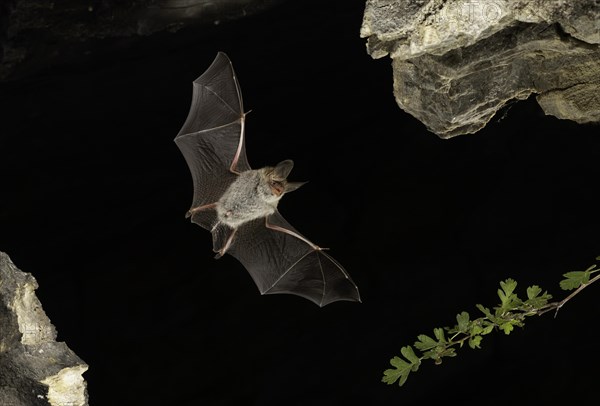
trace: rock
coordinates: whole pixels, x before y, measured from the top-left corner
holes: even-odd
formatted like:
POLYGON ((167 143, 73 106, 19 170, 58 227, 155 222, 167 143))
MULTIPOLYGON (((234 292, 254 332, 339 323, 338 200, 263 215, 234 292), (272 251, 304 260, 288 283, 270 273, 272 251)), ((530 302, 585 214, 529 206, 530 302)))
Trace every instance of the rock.
POLYGON ((509 101, 527 98, 536 93, 538 102, 547 114, 581 123, 600 122, 600 0, 551 1, 547 0, 502 0, 486 1, 464 0, 368 0, 364 13, 361 36, 367 39, 367 50, 372 57, 379 58, 389 55, 393 59, 394 93, 398 105, 425 124, 428 129, 442 138, 477 132, 509 101))
POLYGON ((221 0, 217 1, 211 0, 163 0, 158 2, 154 1, 150 6, 146 7, 141 11, 138 23, 138 31, 142 34, 149 33, 166 29, 173 30, 193 22, 206 22, 217 25, 223 22, 249 16, 282 2, 284 0, 221 0))
POLYGON ((19 270, 5 253, 0 252, 0 406, 88 406, 88 400, 86 383, 82 375, 89 367, 63 342, 56 342, 56 330, 43 310, 41 304, 34 293, 38 286, 34 276, 19 270))
POLYGON ((76 59, 93 52, 100 39, 140 37, 163 31, 173 32, 191 24, 217 24, 251 15, 281 3, 286 0, 93 0, 81 2, 77 1, 70 2, 67 7, 59 2, 44 0, 3 0, 0 4, 0 80, 26 74, 40 66, 46 66, 51 62, 76 59))

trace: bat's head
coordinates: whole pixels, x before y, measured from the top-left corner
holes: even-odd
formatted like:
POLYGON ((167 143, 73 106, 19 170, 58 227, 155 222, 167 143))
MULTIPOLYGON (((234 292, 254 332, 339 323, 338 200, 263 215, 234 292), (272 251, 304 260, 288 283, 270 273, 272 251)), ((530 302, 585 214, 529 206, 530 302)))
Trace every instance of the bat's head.
POLYGON ((292 160, 286 160, 279 163, 274 167, 270 167, 264 168, 264 172, 265 180, 272 194, 277 200, 283 196, 283 194, 296 190, 307 182, 291 182, 287 180, 287 178, 292 169, 294 164, 292 160))

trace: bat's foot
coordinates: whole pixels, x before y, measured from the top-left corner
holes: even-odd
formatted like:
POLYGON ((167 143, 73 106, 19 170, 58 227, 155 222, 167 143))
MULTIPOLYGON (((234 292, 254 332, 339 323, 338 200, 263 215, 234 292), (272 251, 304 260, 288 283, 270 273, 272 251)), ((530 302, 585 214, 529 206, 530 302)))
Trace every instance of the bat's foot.
POLYGON ((185 218, 189 218, 190 217, 197 212, 205 210, 213 209, 215 208, 217 203, 212 203, 206 205, 194 207, 189 210, 188 211, 185 216, 185 218))
POLYGON ((218 259, 228 252, 228 251, 232 245, 235 233, 236 233, 236 229, 233 229, 230 234, 225 243, 220 249, 216 250, 213 251, 217 253, 215 256, 215 259, 218 259))

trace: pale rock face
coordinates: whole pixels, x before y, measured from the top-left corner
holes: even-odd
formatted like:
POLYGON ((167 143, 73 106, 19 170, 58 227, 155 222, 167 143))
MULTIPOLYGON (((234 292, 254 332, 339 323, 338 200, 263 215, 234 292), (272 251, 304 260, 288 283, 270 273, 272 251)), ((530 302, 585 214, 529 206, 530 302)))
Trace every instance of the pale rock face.
POLYGON ((367 38, 367 50, 374 59, 389 56, 393 59, 394 91, 398 105, 421 121, 433 132, 442 138, 477 132, 510 100, 524 99, 533 94, 538 95, 538 101, 546 113, 581 123, 600 121, 600 105, 598 97, 600 86, 600 7, 599 1, 579 0, 367 0, 360 36, 367 38))
POLYGON ((56 342, 57 331, 48 318, 35 294, 35 290, 38 286, 34 276, 19 270, 5 253, 0 252, 0 406, 88 406, 86 383, 82 375, 89 367, 62 342, 56 342))

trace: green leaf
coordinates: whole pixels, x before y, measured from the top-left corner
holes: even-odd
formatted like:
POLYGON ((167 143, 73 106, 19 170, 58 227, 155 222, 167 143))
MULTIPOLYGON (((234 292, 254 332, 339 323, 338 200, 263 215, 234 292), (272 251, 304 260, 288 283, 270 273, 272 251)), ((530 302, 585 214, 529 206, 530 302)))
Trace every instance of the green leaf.
POLYGON ((401 354, 411 363, 412 367, 412 371, 417 371, 418 368, 420 364, 420 360, 418 356, 415 353, 411 346, 406 346, 401 348, 401 354))
POLYGON ((439 343, 445 343, 446 341, 444 333, 444 330, 441 328, 435 328, 434 330, 434 334, 436 338, 437 338, 439 343))
POLYGON ((508 298, 504 291, 502 289, 498 289, 497 292, 498 295, 501 300, 501 302, 503 306, 507 304, 508 300, 508 298))
POLYGON ((514 292, 517 286, 517 282, 510 278, 500 282, 501 289, 497 291, 498 295, 501 300, 501 305, 498 307, 494 307, 496 317, 502 317, 506 313, 510 311, 515 309, 523 303, 517 296, 514 292))
POLYGON ((390 360, 390 364, 396 369, 386 369, 381 381, 389 385, 394 383, 400 379, 399 385, 402 386, 407 377, 410 372, 410 365, 399 357, 396 356, 390 360))
POLYGON ((414 344, 417 349, 421 351, 425 351, 430 349, 436 347, 438 343, 432 338, 424 334, 422 334, 417 337, 419 339, 414 344))
MULTIPOLYGON (((454 357, 457 355, 455 349, 452 347, 447 347, 449 348, 445 348, 440 354, 440 356, 445 357, 454 357)), ((441 359, 440 362, 438 363, 441 363, 441 359)))
POLYGON ((509 321, 503 323, 499 326, 501 330, 503 330, 506 335, 510 334, 514 329, 514 325, 509 321))
POLYGON ((390 363, 395 369, 386 369, 381 381, 387 384, 392 384, 398 381, 400 386, 404 385, 411 371, 416 371, 420 364, 420 360, 414 353, 413 349, 409 346, 402 347, 401 352, 410 362, 408 362, 397 356, 393 357, 390 361, 390 363))
POLYGON ((560 287, 564 290, 572 290, 580 287, 580 286, 589 282, 590 272, 588 271, 571 271, 573 272, 568 272, 562 275, 567 279, 560 280, 560 287))
POLYGON ((546 296, 542 296, 531 299, 526 301, 526 304, 531 307, 535 309, 539 309, 548 303, 548 302, 551 297, 552 296, 548 295, 546 296))
POLYGON ((527 294, 528 300, 524 303, 527 305, 537 309, 547 304, 552 297, 551 295, 546 292, 540 295, 542 289, 536 285, 532 285, 527 290, 527 294))
POLYGON ((542 291, 542 290, 539 286, 535 285, 534 285, 527 288, 527 295, 528 299, 533 299, 537 297, 542 291))
POLYGON ((484 328, 481 334, 482 335, 486 335, 493 331, 494 325, 495 324, 490 324, 485 327, 484 328))
POLYGON ((507 297, 511 295, 514 291, 516 289, 517 283, 516 281, 510 278, 509 278, 504 281, 501 281, 500 284, 501 287, 507 297))
POLYGON ((432 359, 437 364, 441 363, 440 356, 438 352, 437 350, 436 352, 437 347, 433 349, 431 349, 423 353, 423 355, 422 359, 432 359))
POLYGON ((494 317, 489 309, 480 304, 477 304, 476 306, 485 316, 491 320, 495 319, 494 318, 494 317))
POLYGON ((468 345, 469 343, 470 348, 475 349, 477 349, 481 348, 480 345, 482 338, 480 335, 476 335, 472 337, 469 340, 468 345))
POLYGON ((459 314, 456 317, 458 325, 458 331, 463 333, 466 332, 469 326, 470 317, 468 312, 464 311, 459 314))

